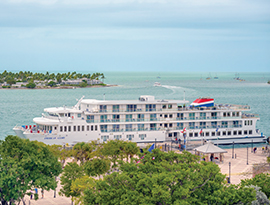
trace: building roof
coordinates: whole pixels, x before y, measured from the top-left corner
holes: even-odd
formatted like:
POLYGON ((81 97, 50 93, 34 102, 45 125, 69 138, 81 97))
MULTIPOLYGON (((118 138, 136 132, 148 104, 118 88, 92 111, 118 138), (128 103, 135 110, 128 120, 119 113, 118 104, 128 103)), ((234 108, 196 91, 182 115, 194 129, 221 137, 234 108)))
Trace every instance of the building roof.
POLYGON ((203 154, 218 153, 227 153, 227 151, 222 149, 217 146, 216 146, 211 142, 207 142, 206 144, 199 147, 192 149, 198 152, 205 153, 203 154))

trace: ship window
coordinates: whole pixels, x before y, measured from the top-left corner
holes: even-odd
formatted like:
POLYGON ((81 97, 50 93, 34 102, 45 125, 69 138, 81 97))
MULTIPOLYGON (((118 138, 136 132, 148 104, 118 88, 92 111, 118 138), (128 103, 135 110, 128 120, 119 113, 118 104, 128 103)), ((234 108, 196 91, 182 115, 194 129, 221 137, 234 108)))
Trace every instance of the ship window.
POLYGON ((93 128, 93 124, 91 127, 91 131, 95 130, 93 128))
POLYGON ((172 137, 172 133, 168 133, 170 134, 167 136, 172 137))
POLYGON ((55 130, 57 130, 57 127, 54 127, 55 130))
POLYGON ((235 117, 235 112, 234 113, 233 111, 232 116, 235 117))
POLYGON ((249 119, 247 122, 249 126, 249 119))
POLYGON ((162 109, 166 109, 166 105, 162 105, 162 109))
POLYGON ((252 130, 249 130, 249 134, 251 135, 252 134, 252 130))
POLYGON ((113 105, 113 112, 119 112, 119 105, 113 105))
POLYGON ((107 141, 108 138, 109 140, 109 136, 105 135, 107 136, 101 136, 101 140, 106 141, 107 141))
POLYGON ((228 131, 228 135, 231 135, 231 131, 228 131))
POLYGON ((68 130, 70 133, 71 129, 71 126, 68 126, 68 130))
POLYGON ((189 133, 189 137, 193 137, 193 133, 189 133))
POLYGON ((132 140, 133 137, 134 139, 134 135, 126 135, 126 137, 128 140, 132 140))
POLYGON ((215 136, 215 132, 212 132, 211 136, 215 136))
POLYGON ((107 106, 105 105, 101 105, 99 106, 100 108, 100 112, 107 112, 107 106))
POLYGON ((194 137, 198 137, 198 133, 194 133, 194 137))
POLYGON ((114 126, 113 124, 113 132, 119 132, 120 128, 119 124, 115 124, 114 126))
POLYGON ((68 117, 70 117, 70 113, 68 113, 68 117))
POLYGON ((135 105, 129 104, 131 105, 126 105, 126 111, 129 112, 135 112, 137 108, 137 105, 135 105))
POLYGON ((242 131, 238 131, 238 135, 242 135, 242 131))
POLYGON ((132 124, 127 124, 126 127, 126 131, 132 131, 132 124))
POLYGON ((172 104, 168 104, 168 109, 172 109, 172 104))
POLYGON ((132 121, 132 114, 128 114, 130 115, 126 115, 126 122, 132 121))
POLYGON ((216 117, 217 116, 217 112, 212 112, 211 115, 212 117, 216 117))
POLYGON ((200 135, 203 136, 204 136, 204 132, 201 132, 200 135))
POLYGON ((64 127, 64 132, 68 131, 67 130, 67 127, 65 125, 64 127))
POLYGON ((160 127, 162 127, 162 124, 160 124, 160 127))
POLYGON ((81 114, 76 115, 78 116, 79 119, 81 116, 81 114))
POLYGON ((247 130, 245 130, 244 133, 244 135, 247 135, 247 130))
POLYGON ((239 112, 238 113, 237 111, 236 116, 239 117, 239 112))
MULTIPOLYGON (((107 125, 100 125, 101 132, 107 132, 107 125)), ((92 126, 91 125, 91 130, 94 130, 92 128, 94 127, 92 126)))
POLYGON ((168 124, 164 124, 164 127, 168 127, 168 124))
POLYGON ((157 114, 150 114, 150 121, 154 121, 157 120, 156 115, 157 114))
POLYGON ((250 125, 252 125, 252 119, 250 122, 250 125))
POLYGON ((247 122, 245 120, 245 125, 247 125, 247 122))
POLYGON ((209 132, 206 132, 206 136, 209 136, 209 132))
POLYGON ((84 126, 82 126, 82 131, 84 131, 84 126))
POLYGON ((226 131, 223 131, 222 134, 224 136, 226 136, 226 131))
POLYGON ((97 129, 97 125, 95 125, 95 131, 99 130, 97 129))
POLYGON ((224 111, 223 116, 224 117, 226 117, 226 113, 224 111))
POLYGON ((139 134, 139 138, 142 140, 144 140, 146 138, 146 134, 139 134))
POLYGON ((66 112, 65 114, 65 118, 67 116, 66 112))
POLYGON ((119 122, 120 120, 120 115, 113 115, 113 122, 119 122))
POLYGON ((118 140, 122 138, 122 136, 120 135, 114 135, 114 139, 117 139, 118 140))
POLYGON ((220 136, 220 132, 217 132, 217 136, 220 136))
POLYGON ((169 127, 172 127, 172 123, 171 124, 170 122, 169 127))
POLYGON ((80 131, 80 126, 77 126, 77 131, 80 131))
POLYGON ((162 114, 160 114, 160 117, 162 117, 162 114))
POLYGON ((60 126, 60 132, 64 131, 63 130, 62 126, 60 126))
POLYGON ((165 113, 164 118, 167 118, 169 116, 166 114, 165 113))
POLYGON ((154 104, 146 104, 146 111, 156 111, 156 105, 154 104))
POLYGON ((138 124, 138 131, 143 131, 144 129, 144 124, 138 124))
POLYGON ((171 118, 174 116, 171 114, 168 116, 171 118))
POLYGON ((230 113, 228 111, 227 116, 230 117, 230 113))
POLYGON ((237 131, 235 131, 234 130, 233 135, 237 135, 237 131))
POLYGON ((89 125, 87 125, 87 131, 89 131, 89 125))
POLYGON ((144 114, 139 114, 137 115, 138 121, 144 121, 144 114))
POLYGON ((150 124, 150 130, 156 130, 156 124, 150 124))
POLYGON ((74 133, 76 130, 76 126, 74 126, 73 129, 74 133))

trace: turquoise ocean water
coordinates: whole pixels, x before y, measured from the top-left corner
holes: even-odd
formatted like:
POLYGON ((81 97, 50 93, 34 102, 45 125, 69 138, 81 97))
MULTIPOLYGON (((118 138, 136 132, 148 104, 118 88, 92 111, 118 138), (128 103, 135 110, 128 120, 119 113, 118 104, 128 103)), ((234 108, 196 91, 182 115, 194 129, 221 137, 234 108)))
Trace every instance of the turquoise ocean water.
POLYGON ((235 79, 235 73, 149 73, 111 72, 105 73, 105 83, 110 84, 117 84, 117 87, 86 88, 68 89, 50 89, 18 90, 14 89, 12 90, 0 89, 0 139, 4 139, 7 135, 14 134, 12 128, 16 125, 28 125, 33 124, 33 118, 41 116, 43 109, 48 107, 71 106, 76 104, 76 99, 80 99, 84 95, 86 99, 97 99, 101 100, 105 97, 106 100, 132 100, 137 99, 141 95, 153 95, 158 99, 183 99, 185 97, 190 103, 199 97, 212 97, 219 104, 224 103, 233 104, 250 105, 251 109, 250 113, 255 113, 260 115, 260 120, 256 125, 267 137, 270 136, 270 85, 266 83, 270 78, 270 73, 239 73, 240 78, 246 80, 241 82, 235 79), (160 82, 162 86, 157 88, 152 85, 156 82, 160 82), (210 74, 212 78, 209 80, 205 80, 210 74), (215 75, 219 79, 214 79, 215 75))

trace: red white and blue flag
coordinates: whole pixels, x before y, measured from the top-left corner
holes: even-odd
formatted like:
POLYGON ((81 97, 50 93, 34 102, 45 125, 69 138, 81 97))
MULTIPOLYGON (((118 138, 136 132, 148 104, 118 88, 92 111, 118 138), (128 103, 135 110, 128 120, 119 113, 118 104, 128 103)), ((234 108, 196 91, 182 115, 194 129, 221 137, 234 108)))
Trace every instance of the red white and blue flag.
POLYGON ((200 134, 204 131, 203 130, 202 128, 199 134, 200 134))
POLYGON ((210 107, 214 106, 214 99, 210 98, 199 98, 197 99, 190 104, 191 106, 198 107, 210 107))

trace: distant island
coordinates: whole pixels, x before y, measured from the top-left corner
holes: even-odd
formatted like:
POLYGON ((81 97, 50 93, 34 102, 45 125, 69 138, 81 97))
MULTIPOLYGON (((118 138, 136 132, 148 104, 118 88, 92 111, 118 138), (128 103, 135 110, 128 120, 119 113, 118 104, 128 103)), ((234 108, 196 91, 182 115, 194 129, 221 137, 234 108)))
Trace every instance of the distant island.
POLYGON ((56 73, 58 74, 46 72, 46 74, 42 73, 35 73, 28 71, 23 72, 23 71, 16 73, 9 72, 5 70, 3 73, 0 73, 0 88, 13 88, 18 89, 27 88, 32 89, 36 88, 38 89, 61 88, 74 88, 79 87, 84 88, 82 87, 103 86, 109 86, 103 83, 105 77, 103 73, 83 74, 74 72, 62 73, 56 73))

